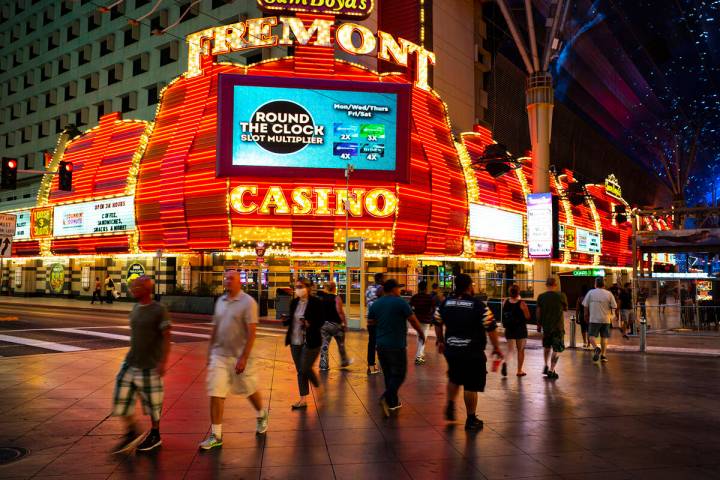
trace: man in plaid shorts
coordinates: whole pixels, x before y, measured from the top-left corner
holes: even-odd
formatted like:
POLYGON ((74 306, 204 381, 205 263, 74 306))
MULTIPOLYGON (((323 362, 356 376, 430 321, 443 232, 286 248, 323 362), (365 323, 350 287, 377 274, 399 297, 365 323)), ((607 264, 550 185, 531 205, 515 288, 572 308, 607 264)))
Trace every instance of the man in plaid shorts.
POLYGON ((140 276, 131 283, 131 292, 138 302, 129 314, 131 331, 130 348, 117 376, 113 401, 113 416, 122 416, 127 429, 127 433, 114 451, 116 453, 127 450, 136 445, 138 451, 149 451, 161 445, 159 427, 164 391, 162 377, 166 370, 166 363, 170 349, 170 321, 166 307, 152 299, 155 284, 148 276, 140 276), (152 429, 143 440, 135 425, 134 412, 137 394, 139 394, 145 413, 151 415, 152 429))

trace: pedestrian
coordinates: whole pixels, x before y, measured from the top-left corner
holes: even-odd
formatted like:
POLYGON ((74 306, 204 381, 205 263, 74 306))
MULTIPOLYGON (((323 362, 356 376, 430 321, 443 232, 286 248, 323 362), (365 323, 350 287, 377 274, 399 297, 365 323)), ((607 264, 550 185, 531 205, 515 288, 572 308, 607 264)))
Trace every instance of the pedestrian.
POLYGON ((330 343, 335 337, 341 359, 341 368, 346 368, 352 364, 353 360, 348 357, 345 346, 345 333, 347 330, 347 322, 342 299, 336 294, 337 286, 333 280, 326 284, 326 291, 319 295, 323 302, 325 322, 321 329, 322 343, 320 358, 320 370, 325 371, 329 370, 328 352, 330 343))
POLYGON ((383 285, 383 296, 374 301, 368 313, 368 318, 375 321, 377 333, 376 346, 385 381, 385 391, 381 397, 380 403, 386 418, 393 412, 398 411, 402 406, 398 394, 399 389, 404 381, 407 370, 407 321, 417 332, 419 338, 425 341, 425 335, 423 329, 408 303, 400 297, 400 284, 394 279, 387 279, 383 285))
POLYGON ((624 339, 629 340, 628 332, 631 331, 633 311, 632 298, 632 291, 630 283, 625 283, 624 288, 620 290, 619 296, 620 312, 620 320, 618 325, 624 339))
POLYGON ((114 296, 115 286, 113 281, 109 273, 106 273, 106 277, 104 281, 105 293, 106 297, 106 301, 108 304, 112 304, 115 297, 114 296))
POLYGON ((295 296, 290 305, 290 314, 284 323, 288 328, 284 345, 290 345, 292 358, 296 368, 300 399, 290 406, 294 410, 307 408, 307 400, 310 382, 317 389, 320 385, 317 375, 313 369, 314 363, 318 357, 322 343, 322 337, 321 330, 325 322, 325 315, 323 303, 318 297, 312 294, 312 283, 306 279, 298 279, 295 284, 295 296))
POLYGON ((487 374, 485 348, 487 343, 486 332, 492 344, 494 357, 502 359, 494 316, 485 303, 473 296, 471 276, 464 274, 460 274, 455 277, 455 291, 448 296, 439 308, 439 314, 435 327, 437 339, 438 351, 445 356, 448 367, 447 403, 444 417, 449 421, 455 421, 455 400, 462 385, 464 391, 463 395, 467 414, 464 430, 475 431, 483 429, 483 423, 476 415, 478 392, 484 392, 487 374))
POLYGON ((96 299, 102 304, 103 302, 102 289, 102 285, 99 277, 96 277, 92 297, 91 304, 95 304, 94 303, 96 299))
POLYGON ((376 365, 376 326, 375 321, 369 318, 369 312, 372 305, 377 299, 383 295, 384 274, 379 272, 374 275, 374 283, 371 283, 366 289, 365 295, 366 299, 366 305, 368 313, 367 324, 368 335, 367 356, 367 375, 379 374, 379 371, 376 365))
POLYGON ((226 293, 216 300, 213 317, 213 326, 208 350, 206 386, 210 402, 211 432, 199 445, 200 449, 207 450, 221 446, 223 442, 222 428, 225 400, 229 393, 245 396, 256 410, 256 433, 262 436, 268 429, 268 409, 264 408, 262 396, 257 387, 256 368, 252 352, 255 343, 258 320, 258 305, 254 298, 242 290, 240 274, 237 270, 227 270, 224 276, 224 285, 226 293))
POLYGON ((583 349, 587 350, 592 348, 589 342, 588 337, 588 320, 585 314, 585 310, 582 303, 586 295, 590 289, 589 289, 587 285, 581 285, 581 292, 576 301, 576 305, 575 309, 576 315, 576 323, 580 325, 581 333, 583 341, 583 349))
POLYGON ((564 352, 564 313, 568 308, 568 303, 566 295, 558 291, 557 279, 550 277, 546 280, 547 291, 538 296, 536 309, 537 327, 538 332, 543 332, 542 344, 544 351, 544 366, 543 373, 548 379, 555 380, 560 378, 555 369, 558 362, 560 353, 564 352), (550 358, 550 366, 547 365, 550 358))
POLYGON ((433 283, 432 285, 432 289, 431 296, 438 307, 445 299, 445 294, 439 287, 438 283, 433 283))
MULTIPOLYGON (((418 285, 418 293, 412 296, 410 300, 410 305, 412 309, 422 326, 426 338, 433 321, 435 306, 435 301, 433 297, 427 293, 427 281, 421 281, 418 285)), ((415 360, 415 365, 425 365, 425 360, 424 352, 425 350, 425 342, 418 335, 417 342, 417 346, 415 360)))
POLYGON ((525 351, 525 346, 528 335, 527 324, 531 317, 529 309, 527 305, 520 297, 520 288, 516 285, 510 285, 509 292, 510 297, 504 302, 502 314, 502 323, 505 331, 505 335, 508 346, 506 355, 501 368, 501 373, 503 377, 507 376, 507 363, 512 356, 513 350, 517 350, 517 371, 516 376, 521 377, 527 375, 523 370, 525 351))
POLYGON ((153 280, 146 276, 140 276, 131 283, 131 292, 137 301, 129 315, 130 331, 130 348, 117 374, 113 398, 113 416, 120 416, 125 424, 126 432, 122 440, 113 451, 117 453, 131 449, 136 445, 138 451, 148 451, 162 445, 159 429, 163 403, 164 387, 162 378, 166 372, 167 361, 171 346, 171 323, 165 306, 153 300, 152 295, 154 288, 153 280), (144 412, 151 417, 152 428, 143 440, 139 434, 134 415, 136 395, 140 396, 144 412))
POLYGON ((612 293, 604 288, 604 279, 598 276, 595 280, 595 288, 590 290, 583 301, 583 305, 585 309, 585 314, 588 319, 589 325, 589 338, 590 342, 594 348, 593 361, 596 362, 600 361, 604 362, 608 361, 606 354, 607 347, 612 321, 614 317, 613 311, 617 309, 617 304, 612 293), (601 339, 601 346, 597 345, 596 338, 598 335, 601 339))

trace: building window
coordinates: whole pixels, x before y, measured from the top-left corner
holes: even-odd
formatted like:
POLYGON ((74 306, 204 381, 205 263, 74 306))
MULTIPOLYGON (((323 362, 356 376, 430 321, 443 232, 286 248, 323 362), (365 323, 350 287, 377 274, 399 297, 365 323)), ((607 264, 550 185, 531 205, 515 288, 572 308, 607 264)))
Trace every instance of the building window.
POLYGON ((61 10, 60 15, 65 15, 71 12, 73 8, 74 4, 74 0, 63 0, 61 3, 61 10))
POLYGON ((225 0, 212 0, 212 9, 215 9, 220 8, 226 5, 232 1, 232 0, 229 1, 225 0))
POLYGON ((146 5, 150 3, 150 0, 135 0, 135 7, 136 9, 146 5))
POLYGON ((56 31, 47 37, 47 50, 50 51, 59 46, 60 38, 59 32, 56 31))
POLYGON ((38 111, 39 105, 38 97, 34 96, 33 96, 28 99, 27 104, 27 111, 29 115, 38 111))
POLYGON ((106 100, 99 103, 95 104, 96 112, 96 118, 98 122, 102 116, 112 112, 112 100, 106 100))
POLYGON ((178 61, 178 41, 174 41, 159 47, 160 55, 160 67, 178 61))
POLYGON ((168 10, 163 10, 151 17, 150 24, 151 32, 155 33, 164 30, 168 25, 168 10))
POLYGON ((18 103, 12 106, 11 112, 10 119, 13 120, 20 118, 21 114, 21 105, 22 104, 18 103))
POLYGON ((34 72, 33 70, 28 70, 24 76, 24 88, 29 88, 34 85, 35 81, 34 72))
POLYGON ((35 41, 34 41, 30 47, 31 59, 40 55, 40 45, 41 45, 39 40, 35 41))
POLYGON ((149 65, 149 54, 144 53, 138 56, 137 56, 132 59, 132 75, 137 76, 142 74, 148 71, 149 65))
POLYGON ((111 20, 115 20, 124 16, 125 10, 125 3, 121 3, 112 8, 110 12, 110 16, 111 20))
POLYGON ((16 78, 11 78, 8 83, 8 95, 16 93, 18 88, 18 82, 16 78))
POLYGON ((25 160, 24 165, 25 163, 25 169, 34 169, 35 167, 35 158, 36 154, 34 153, 30 153, 25 156, 25 160))
POLYGON ((21 32, 22 26, 19 24, 17 24, 13 26, 12 31, 12 40, 16 41, 20 39, 22 35, 22 30, 21 32))
POLYGON ((137 108, 137 92, 131 92, 121 97, 121 109, 122 113, 128 113, 137 108))
POLYGON ((64 100, 67 101, 73 99, 77 97, 77 81, 71 81, 63 86, 64 96, 64 100))
POLYGON ((54 20, 55 16, 55 8, 56 7, 52 6, 46 9, 43 14, 43 25, 46 26, 50 24, 54 20))
POLYGON ((102 18, 100 12, 94 10, 87 18, 87 31, 89 32, 94 30, 101 26, 102 18))
POLYGON ((36 20, 34 16, 31 16, 26 22, 26 33, 29 34, 35 31, 35 20, 36 20))
POLYGON ((106 55, 114 51, 114 35, 110 35, 100 40, 100 56, 106 55))
POLYGON ((85 107, 80 109, 75 112, 75 124, 78 126, 84 126, 88 124, 89 118, 89 108, 85 107))
POLYGON ((81 48, 77 50, 78 54, 78 65, 84 65, 90 62, 92 58, 92 49, 91 45, 86 45, 81 48))
POLYGON ((107 85, 112 85, 121 81, 123 76, 123 64, 116 64, 106 69, 107 73, 107 85))
POLYGON ((161 84, 156 84, 145 87, 147 94, 147 105, 149 106, 157 104, 159 100, 159 96, 161 88, 161 84))
POLYGON ((80 33, 80 24, 78 20, 76 20, 69 25, 66 30, 66 35, 67 41, 71 41, 79 37, 80 33))
POLYGON ((55 106, 57 103, 57 89, 53 89, 48 91, 44 93, 45 101, 45 107, 55 106))
POLYGON ((99 87, 99 73, 95 72, 83 78, 84 84, 84 89, 85 93, 95 92, 99 87))
POLYGON ((15 143, 15 133, 13 130, 12 132, 8 132, 6 135, 6 144, 7 148, 14 147, 15 143))
POLYGON ((54 121, 55 125, 55 133, 60 133, 63 131, 64 125, 62 116, 58 117, 56 117, 54 121))
POLYGON ((135 43, 139 40, 140 36, 140 32, 139 25, 128 26, 124 31, 124 46, 128 46, 135 43))
POLYGON ((59 57, 58 62, 58 74, 61 74, 69 71, 71 67, 71 58, 69 54, 66 54, 59 57))
POLYGON ((27 126, 20 130, 21 134, 21 143, 26 143, 31 141, 32 139, 32 128, 31 126, 27 126))
POLYGON ((179 14, 182 17, 178 19, 181 23, 192 19, 199 15, 199 2, 192 0, 194 1, 187 1, 180 5, 179 14))
POLYGON ((50 121, 48 120, 44 120, 39 124, 38 131, 38 137, 41 138, 47 137, 50 133, 50 121))
POLYGON ((18 66, 22 64, 24 60, 24 58, 22 50, 18 49, 18 50, 12 58, 13 58, 13 65, 11 66, 15 67, 18 66))

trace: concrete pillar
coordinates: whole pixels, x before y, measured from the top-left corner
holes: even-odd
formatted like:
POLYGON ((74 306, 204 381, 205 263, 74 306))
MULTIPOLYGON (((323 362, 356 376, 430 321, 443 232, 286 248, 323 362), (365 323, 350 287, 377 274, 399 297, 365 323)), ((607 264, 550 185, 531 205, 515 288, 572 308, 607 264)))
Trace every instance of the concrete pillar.
MULTIPOLYGON (((533 193, 543 193, 550 192, 550 148, 552 125, 552 116, 554 104, 554 98, 552 78, 549 72, 536 72, 528 77, 526 92, 526 102, 531 140, 533 162, 532 166, 533 174, 532 189, 533 193)), ((535 259, 533 263, 533 285, 535 297, 546 290, 545 281, 551 274, 551 259, 535 259)))

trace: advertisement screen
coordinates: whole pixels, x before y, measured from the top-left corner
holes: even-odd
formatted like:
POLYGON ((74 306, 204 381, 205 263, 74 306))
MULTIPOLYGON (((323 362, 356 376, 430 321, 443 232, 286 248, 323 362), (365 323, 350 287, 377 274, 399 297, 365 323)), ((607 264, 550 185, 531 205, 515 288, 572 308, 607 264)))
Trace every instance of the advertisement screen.
POLYGON ((551 193, 540 193, 536 194, 528 194, 527 199, 528 254, 532 258, 551 258, 553 253, 553 220, 552 197, 551 193))
POLYGON ((523 244, 523 215, 514 213, 483 205, 470 203, 469 234, 471 238, 480 238, 502 242, 523 244))
POLYGON ((117 233, 135 229, 134 196, 125 196, 111 199, 67 205, 62 205, 54 207, 53 236, 58 237, 76 235, 117 233))
POLYGON ((15 240, 26 240, 30 239, 30 230, 31 210, 24 210, 15 213, 17 218, 16 223, 16 229, 14 237, 15 240))
POLYGON ((387 178, 388 174, 404 176, 407 160, 408 110, 406 85, 276 78, 223 75, 220 80, 221 87, 218 162, 218 175, 247 175, 262 169, 262 173, 274 175, 297 175, 298 169, 311 169, 313 175, 342 177, 348 164, 352 165, 355 178, 374 174, 378 178, 387 178))
POLYGON ((601 240, 599 234, 591 231, 580 228, 577 228, 577 243, 576 250, 581 253, 594 254, 601 254, 601 240))

